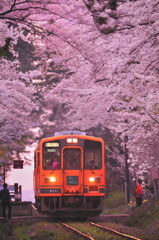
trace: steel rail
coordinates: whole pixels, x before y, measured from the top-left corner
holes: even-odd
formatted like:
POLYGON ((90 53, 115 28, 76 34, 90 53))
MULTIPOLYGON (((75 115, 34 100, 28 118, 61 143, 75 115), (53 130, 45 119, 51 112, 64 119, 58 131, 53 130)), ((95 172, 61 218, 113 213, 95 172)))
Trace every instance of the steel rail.
POLYGON ((88 223, 93 226, 95 226, 99 228, 104 231, 109 231, 109 232, 117 235, 120 236, 124 237, 130 240, 142 240, 133 236, 128 235, 115 230, 107 227, 102 226, 98 224, 92 222, 88 223))
POLYGON ((87 240, 93 240, 95 239, 90 236, 85 234, 70 226, 64 223, 60 222, 61 225, 68 230, 69 230, 78 236, 82 237, 87 240))

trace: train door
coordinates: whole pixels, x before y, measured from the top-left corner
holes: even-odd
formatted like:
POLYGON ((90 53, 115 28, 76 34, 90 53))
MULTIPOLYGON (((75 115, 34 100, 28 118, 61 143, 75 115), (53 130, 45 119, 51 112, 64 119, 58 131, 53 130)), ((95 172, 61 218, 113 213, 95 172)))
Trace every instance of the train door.
POLYGON ((83 160, 82 162, 83 156, 82 149, 79 147, 65 147, 63 150, 63 155, 62 153, 63 159, 63 186, 64 186, 63 190, 63 194, 66 195, 81 195, 83 192, 83 160))

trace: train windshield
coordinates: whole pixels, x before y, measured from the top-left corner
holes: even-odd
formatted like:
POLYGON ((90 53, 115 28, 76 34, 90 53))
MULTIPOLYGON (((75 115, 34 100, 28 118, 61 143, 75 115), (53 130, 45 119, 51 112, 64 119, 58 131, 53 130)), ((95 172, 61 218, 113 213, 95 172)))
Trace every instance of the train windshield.
POLYGON ((81 150, 78 148, 65 148, 64 151, 64 169, 71 170, 76 170, 81 169, 81 150))
POLYGON ((84 147, 84 168, 87 169, 101 169, 102 165, 102 146, 101 142, 93 141, 89 140, 85 140, 84 147))
POLYGON ((51 142, 47 142, 43 143, 43 169, 48 170, 55 169, 59 169, 61 168, 60 153, 60 143, 57 141, 53 141, 51 142))

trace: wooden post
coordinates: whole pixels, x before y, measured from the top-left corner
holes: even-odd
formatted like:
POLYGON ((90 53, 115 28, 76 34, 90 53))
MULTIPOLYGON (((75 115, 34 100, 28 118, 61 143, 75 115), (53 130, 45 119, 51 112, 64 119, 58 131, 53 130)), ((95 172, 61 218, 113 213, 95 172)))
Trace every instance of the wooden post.
POLYGON ((18 183, 16 183, 14 184, 15 198, 15 202, 18 202, 18 183))
POLYGON ((3 164, 3 183, 5 183, 6 175, 6 168, 4 162, 3 164))
POLYGON ((22 191, 22 187, 23 186, 19 185, 19 197, 18 195, 20 203, 22 199, 22 193, 21 195, 22 191))

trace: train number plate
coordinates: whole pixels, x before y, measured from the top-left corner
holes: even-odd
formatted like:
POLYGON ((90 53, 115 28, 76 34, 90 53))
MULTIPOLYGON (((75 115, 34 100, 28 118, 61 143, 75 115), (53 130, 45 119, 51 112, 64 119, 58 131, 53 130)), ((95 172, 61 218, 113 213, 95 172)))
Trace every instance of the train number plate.
POLYGON ((40 191, 40 193, 48 193, 46 194, 53 193, 61 193, 61 189, 59 188, 50 188, 52 189, 46 188, 41 188, 40 191))

